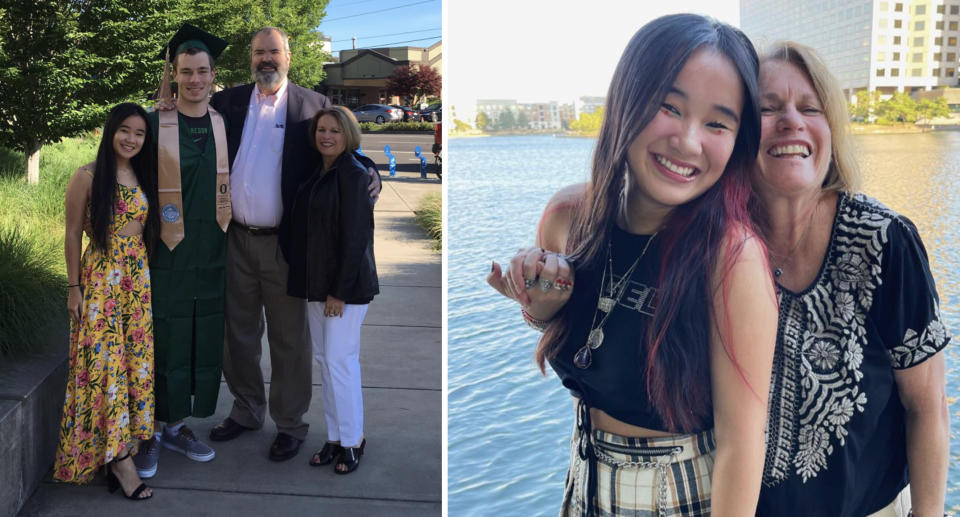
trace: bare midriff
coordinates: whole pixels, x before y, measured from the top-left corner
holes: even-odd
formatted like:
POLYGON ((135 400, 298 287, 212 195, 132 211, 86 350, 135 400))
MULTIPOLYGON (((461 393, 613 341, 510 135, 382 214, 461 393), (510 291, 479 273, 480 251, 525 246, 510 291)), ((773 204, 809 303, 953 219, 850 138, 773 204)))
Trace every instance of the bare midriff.
POLYGON ((122 236, 129 237, 136 236, 142 234, 143 230, 143 225, 138 221, 131 221, 126 224, 122 227, 116 233, 122 236))
MULTIPOLYGON (((674 436, 676 433, 650 429, 626 423, 613 417, 601 410, 596 408, 590 408, 590 415, 592 427, 603 431, 622 436, 647 438, 656 437, 665 437, 674 436)), ((575 411, 579 399, 574 398, 574 405, 575 411)))

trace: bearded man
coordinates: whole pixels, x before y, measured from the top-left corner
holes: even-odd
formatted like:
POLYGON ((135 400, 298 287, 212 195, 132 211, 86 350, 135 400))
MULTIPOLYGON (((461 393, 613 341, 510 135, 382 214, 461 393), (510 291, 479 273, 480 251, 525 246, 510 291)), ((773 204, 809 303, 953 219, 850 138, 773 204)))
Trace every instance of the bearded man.
MULTIPOLYGON (((267 405, 260 362, 265 313, 272 370, 268 411, 278 430, 268 457, 279 462, 295 456, 309 429, 302 416, 309 408, 312 389, 311 345, 307 333, 304 300, 287 296, 289 217, 297 188, 321 161, 320 154, 309 145, 307 132, 310 119, 319 109, 330 106, 330 99, 319 93, 293 84, 286 79, 290 64, 289 38, 282 30, 268 26, 256 32, 251 43, 251 69, 256 82, 215 93, 210 103, 230 120, 232 129, 228 134, 229 159, 232 164, 230 182, 233 218, 227 237, 226 296, 226 336, 223 361, 224 378, 235 399, 229 416, 210 432, 211 441, 231 440, 247 430, 262 428, 267 405)), ((373 173, 371 193, 374 197, 380 192, 379 176, 373 173)))

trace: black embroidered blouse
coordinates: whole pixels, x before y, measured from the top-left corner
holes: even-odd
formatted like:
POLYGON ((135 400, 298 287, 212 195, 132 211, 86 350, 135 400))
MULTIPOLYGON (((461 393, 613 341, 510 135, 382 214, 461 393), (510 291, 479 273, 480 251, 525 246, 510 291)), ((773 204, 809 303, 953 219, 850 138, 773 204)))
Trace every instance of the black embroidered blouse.
POLYGON ((894 379, 894 370, 918 365, 944 348, 950 339, 939 315, 938 298, 923 244, 913 223, 870 197, 840 194, 829 247, 817 279, 803 292, 795 293, 779 286, 779 324, 769 404, 766 463, 757 516, 798 516, 863 517, 888 505, 908 482, 904 412, 894 379))

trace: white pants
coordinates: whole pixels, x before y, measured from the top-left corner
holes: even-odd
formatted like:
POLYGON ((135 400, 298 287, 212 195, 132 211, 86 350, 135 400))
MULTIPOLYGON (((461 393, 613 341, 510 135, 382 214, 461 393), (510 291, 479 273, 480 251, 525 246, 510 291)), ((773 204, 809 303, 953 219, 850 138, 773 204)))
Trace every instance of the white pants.
POLYGON ((910 488, 909 483, 888 506, 872 514, 867 517, 907 517, 911 508, 911 499, 910 488))
POLYGON ((325 302, 309 302, 307 306, 308 322, 315 358, 320 366, 324 409, 329 441, 338 441, 345 447, 359 446, 363 433, 363 409, 359 355, 361 336, 361 327, 368 305, 345 304, 342 317, 327 317, 323 315, 325 302))

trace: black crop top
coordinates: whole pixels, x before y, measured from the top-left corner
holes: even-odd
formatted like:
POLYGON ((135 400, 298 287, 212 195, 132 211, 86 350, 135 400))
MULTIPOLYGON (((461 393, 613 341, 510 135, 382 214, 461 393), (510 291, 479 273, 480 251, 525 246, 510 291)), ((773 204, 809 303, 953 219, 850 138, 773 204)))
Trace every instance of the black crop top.
MULTIPOLYGON (((630 283, 603 328, 605 337, 600 347, 592 350, 592 365, 586 369, 575 367, 573 357, 586 342, 597 304, 603 268, 606 263, 606 249, 602 249, 596 268, 578 269, 575 274, 575 286, 568 315, 574 319, 568 337, 549 363, 563 383, 576 397, 584 399, 589 406, 602 410, 616 419, 629 424, 650 429, 667 431, 665 424, 647 399, 645 370, 646 334, 654 309, 659 301, 659 291, 656 287, 659 271, 659 237, 652 242, 631 276, 630 283)), ((646 246, 650 236, 632 234, 614 225, 610 233, 613 261, 614 283, 620 280, 646 246)), ((712 415, 704 420, 694 432, 702 431, 713 427, 712 415)), ((706 305, 694 309, 707 312, 706 305)), ((601 321, 603 313, 598 313, 596 323, 601 321)), ((703 318, 705 326, 709 320, 703 318)))

